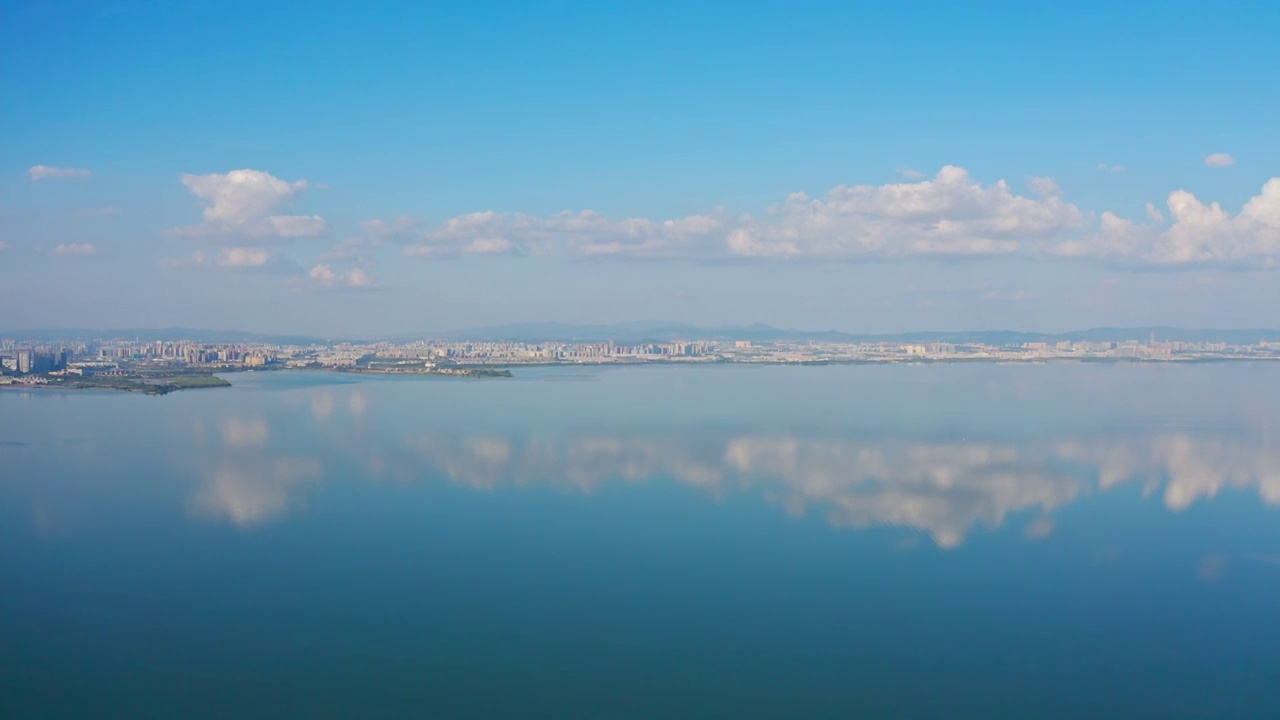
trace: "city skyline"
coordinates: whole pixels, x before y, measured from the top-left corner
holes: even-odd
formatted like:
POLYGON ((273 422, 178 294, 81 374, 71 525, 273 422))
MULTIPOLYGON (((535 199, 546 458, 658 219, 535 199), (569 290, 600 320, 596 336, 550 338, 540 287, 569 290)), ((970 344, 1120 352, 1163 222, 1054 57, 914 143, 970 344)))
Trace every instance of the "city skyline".
POLYGON ((249 3, 176 7, 8 2, 0 39, 0 65, 8 69, 0 115, 7 150, 0 162, 0 329, 14 331, 48 327, 199 327, 346 337, 441 332, 513 322, 615 323, 660 318, 711 326, 751 324, 870 333, 1009 329, 1048 332, 1115 326, 1280 327, 1280 149, 1269 120, 1279 100, 1264 92, 1280 10, 1177 3, 1158 13, 1085 3, 1070 7, 782 8, 756 4, 691 9, 659 4, 633 9, 574 4, 534 12, 515 4, 476 9, 329 8, 306 15, 249 3))

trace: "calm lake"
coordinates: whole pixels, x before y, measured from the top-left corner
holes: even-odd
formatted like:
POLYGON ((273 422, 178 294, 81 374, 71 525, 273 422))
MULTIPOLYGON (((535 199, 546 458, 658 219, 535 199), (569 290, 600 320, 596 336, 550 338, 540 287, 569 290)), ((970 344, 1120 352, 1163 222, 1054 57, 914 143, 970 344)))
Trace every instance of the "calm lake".
POLYGON ((1054 718, 1280 717, 1280 437, 1280 363, 1191 364, 1118 364, 559 368, 520 369, 512 379, 394 378, 299 372, 232 373, 233 387, 152 395, 0 390, 0 717, 149 717, 1054 718))

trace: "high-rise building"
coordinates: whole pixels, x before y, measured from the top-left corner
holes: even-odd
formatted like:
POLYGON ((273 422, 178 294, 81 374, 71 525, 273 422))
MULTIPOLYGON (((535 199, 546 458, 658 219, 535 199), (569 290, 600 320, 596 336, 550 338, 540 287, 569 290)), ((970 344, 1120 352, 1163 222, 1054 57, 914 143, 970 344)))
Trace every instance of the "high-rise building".
POLYGON ((17 369, 20 374, 27 374, 33 372, 34 360, 34 352, 30 350, 19 350, 17 354, 17 369))

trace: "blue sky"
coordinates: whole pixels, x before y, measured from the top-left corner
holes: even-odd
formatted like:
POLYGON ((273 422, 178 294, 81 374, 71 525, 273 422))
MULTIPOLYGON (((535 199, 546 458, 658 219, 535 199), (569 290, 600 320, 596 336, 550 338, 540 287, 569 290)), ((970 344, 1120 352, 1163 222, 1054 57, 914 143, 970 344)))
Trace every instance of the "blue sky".
POLYGON ((1280 179, 1280 97, 1273 90, 1280 6, 1264 3, 889 4, 601 3, 478 4, 279 3, 4 3, 0 51, 0 328, 170 325, 326 333, 430 331, 520 321, 601 322, 656 319, 869 331, 1002 328, 1058 330, 1101 325, 1280 326, 1280 179))

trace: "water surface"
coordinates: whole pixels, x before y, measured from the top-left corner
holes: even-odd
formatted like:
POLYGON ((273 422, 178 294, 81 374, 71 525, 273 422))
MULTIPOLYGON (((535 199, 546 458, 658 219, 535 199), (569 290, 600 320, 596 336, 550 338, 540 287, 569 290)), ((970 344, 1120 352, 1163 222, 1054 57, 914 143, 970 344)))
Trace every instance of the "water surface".
POLYGON ((1271 436, 1280 412, 1280 364, 1002 366, 528 368, 509 380, 350 377, 324 373, 264 372, 230 375, 233 388, 150 395, 0 391, 0 707, 5 717, 102 716, 159 717, 547 716, 564 717, 1280 717, 1280 525, 1280 447, 1271 436))

